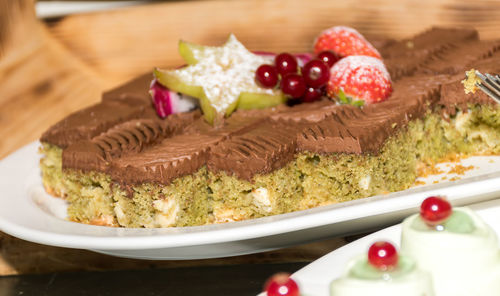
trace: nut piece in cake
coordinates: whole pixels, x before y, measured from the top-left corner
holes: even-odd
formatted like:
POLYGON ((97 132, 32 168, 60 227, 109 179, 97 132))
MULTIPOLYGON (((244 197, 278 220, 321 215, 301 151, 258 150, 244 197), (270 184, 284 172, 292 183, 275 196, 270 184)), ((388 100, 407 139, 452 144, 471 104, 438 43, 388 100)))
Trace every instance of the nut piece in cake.
POLYGON ((475 69, 470 69, 472 70, 466 71, 466 77, 467 78, 462 81, 461 81, 464 86, 464 90, 466 94, 473 93, 474 93, 480 88, 475 84, 481 83, 481 81, 479 77, 475 74, 475 69))

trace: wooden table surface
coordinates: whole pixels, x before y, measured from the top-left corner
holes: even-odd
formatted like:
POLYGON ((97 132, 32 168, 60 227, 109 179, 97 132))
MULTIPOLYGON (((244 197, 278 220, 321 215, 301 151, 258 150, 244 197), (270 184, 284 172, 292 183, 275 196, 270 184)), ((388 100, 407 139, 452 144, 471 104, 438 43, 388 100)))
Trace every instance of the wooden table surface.
MULTIPOLYGON (((33 0, 0 0, 0 159, 24 145, 39 138, 43 131, 68 114, 98 101, 103 90, 111 88, 139 74, 149 71, 156 66, 166 67, 179 65, 182 61, 177 53, 177 40, 182 39, 204 44, 221 44, 231 31, 251 50, 303 52, 310 50, 312 41, 321 30, 336 25, 353 26, 367 36, 382 35, 391 38, 404 38, 436 25, 476 27, 484 39, 500 38, 500 1, 432 0, 349 0, 341 1, 309 0, 222 0, 154 2, 149 4, 110 11, 79 14, 48 20, 36 20, 33 0)), ((273 252, 222 259, 187 261, 144 261, 109 257, 86 251, 43 246, 19 240, 0 233, 0 275, 86 270, 107 270, 158 267, 172 268, 195 266, 212 266, 261 263, 309 262, 346 243, 345 238, 334 238, 330 240, 273 252)))

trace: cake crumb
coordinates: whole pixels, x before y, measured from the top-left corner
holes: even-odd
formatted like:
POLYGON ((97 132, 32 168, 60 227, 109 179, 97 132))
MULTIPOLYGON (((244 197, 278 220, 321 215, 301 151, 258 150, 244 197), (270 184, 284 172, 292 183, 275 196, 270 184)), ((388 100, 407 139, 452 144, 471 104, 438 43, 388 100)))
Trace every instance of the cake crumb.
POLYGON ((462 80, 461 82, 464 86, 464 88, 465 94, 474 93, 475 93, 478 88, 476 84, 481 82, 481 80, 477 77, 475 73, 475 69, 470 69, 472 70, 466 71, 466 79, 462 80))
POLYGON ((438 182, 440 181, 436 180, 432 182, 434 183, 432 184, 435 184, 440 183, 438 182))
POLYGON ((109 226, 116 227, 117 225, 115 222, 114 217, 110 215, 102 215, 97 218, 95 218, 90 221, 89 220, 89 224, 99 226, 109 226))
POLYGON ((416 186, 423 185, 427 185, 425 184, 427 183, 420 180, 416 180, 414 185, 416 186))
POLYGON ((492 163, 494 163, 494 161, 495 160, 491 159, 487 162, 492 163))
POLYGON ((444 176, 440 179, 443 180, 447 180, 447 178, 448 177, 444 176))
POLYGON ((460 164, 458 164, 453 167, 452 167, 448 173, 449 174, 451 174, 464 175, 466 171, 472 170, 476 168, 472 165, 468 166, 464 166, 460 164))
POLYGON ((450 181, 454 181, 462 179, 461 178, 457 176, 452 178, 451 177, 450 181))
MULTIPOLYGON (((431 175, 440 175, 446 172, 442 170, 436 165, 443 163, 447 163, 443 165, 451 168, 452 163, 458 163, 462 160, 470 157, 467 155, 456 153, 450 153, 436 161, 427 159, 420 163, 417 168, 417 176, 425 178, 431 175)), ((447 173, 453 173, 456 167, 454 167, 447 173)), ((471 168, 467 167, 465 171, 473 169, 473 167, 471 168)), ((456 170, 460 171, 460 168, 456 168, 456 170)))
POLYGON ((418 177, 427 177, 430 175, 438 175, 444 173, 440 168, 436 166, 436 163, 432 162, 424 162, 420 164, 417 169, 417 173, 418 177))

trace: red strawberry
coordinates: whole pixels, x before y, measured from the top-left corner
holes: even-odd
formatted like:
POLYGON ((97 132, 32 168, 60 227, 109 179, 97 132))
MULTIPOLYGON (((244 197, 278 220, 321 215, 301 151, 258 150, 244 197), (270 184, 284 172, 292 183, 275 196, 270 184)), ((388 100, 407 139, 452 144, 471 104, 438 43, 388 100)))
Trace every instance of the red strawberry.
POLYGON ((330 71, 330 79, 327 85, 327 95, 333 98, 336 97, 343 103, 352 103, 356 105, 368 104, 381 102, 387 99, 392 92, 392 86, 390 76, 382 61, 373 57, 363 56, 350 56, 342 59, 333 66, 330 71))
POLYGON ((352 28, 341 26, 337 26, 329 29, 325 30, 318 36, 314 42, 314 50, 315 54, 325 50, 330 50, 336 53, 338 56, 343 57, 355 55, 362 55, 375 57, 380 59, 381 55, 359 32, 352 28))

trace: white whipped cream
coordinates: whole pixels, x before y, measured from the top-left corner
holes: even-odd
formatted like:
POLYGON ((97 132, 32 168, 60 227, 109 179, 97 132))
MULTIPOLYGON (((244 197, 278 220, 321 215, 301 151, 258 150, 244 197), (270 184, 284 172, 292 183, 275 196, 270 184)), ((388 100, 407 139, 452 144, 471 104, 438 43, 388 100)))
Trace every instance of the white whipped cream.
POLYGON ((500 295, 500 254, 496 235, 493 230, 480 219, 474 212, 467 208, 454 208, 454 211, 461 211, 471 218, 475 227, 474 231, 470 233, 455 233, 447 230, 439 231, 428 231, 415 229, 414 225, 415 219, 420 219, 419 215, 414 215, 408 218, 403 222, 402 241, 401 253, 414 258, 422 269, 428 271, 433 276, 434 288, 437 296, 487 296, 500 295))

